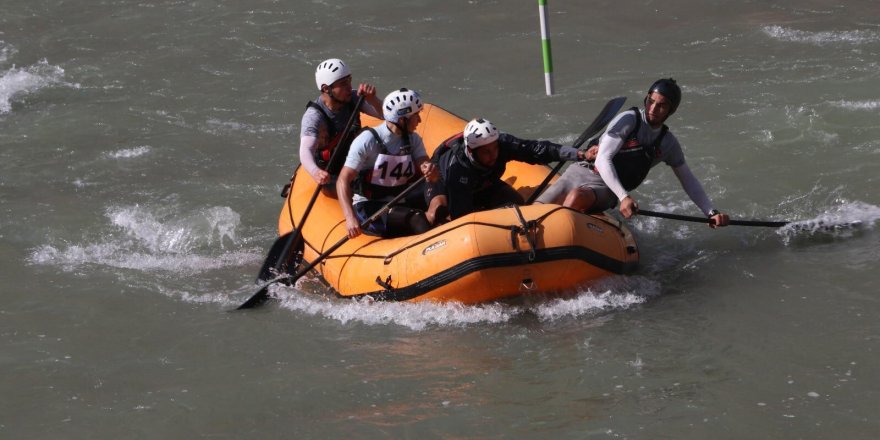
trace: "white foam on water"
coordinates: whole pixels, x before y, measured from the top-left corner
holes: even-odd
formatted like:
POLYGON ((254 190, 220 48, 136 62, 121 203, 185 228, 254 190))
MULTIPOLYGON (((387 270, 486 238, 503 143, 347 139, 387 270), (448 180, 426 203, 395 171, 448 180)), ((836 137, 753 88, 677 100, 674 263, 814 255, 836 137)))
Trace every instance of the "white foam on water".
POLYGON ((17 53, 17 49, 13 46, 9 44, 2 40, 0 40, 0 64, 5 64, 9 58, 17 53))
POLYGON ((164 271, 189 274, 233 266, 252 264, 261 258, 260 251, 235 249, 216 254, 210 253, 216 241, 221 249, 236 242, 236 229, 240 222, 240 215, 227 207, 204 208, 181 216, 171 207, 160 209, 150 209, 139 205, 109 207, 105 214, 113 228, 95 242, 55 244, 46 244, 33 249, 29 257, 29 263, 57 266, 67 271, 72 271, 83 266, 96 265, 144 271, 164 271))
POLYGON ((542 321, 553 321, 565 318, 574 318, 612 310, 622 310, 645 302, 650 298, 660 294, 661 287, 658 282, 640 276, 616 276, 600 280, 571 298, 559 298, 534 305, 532 310, 542 321))
POLYGON ((728 43, 732 38, 728 35, 719 37, 715 37, 709 40, 697 40, 684 44, 684 46, 689 47, 698 46, 715 45, 728 43))
POLYGON ((79 88, 79 84, 72 84, 64 81, 64 69, 50 64, 44 59, 36 64, 26 67, 19 68, 14 66, 4 72, 0 72, 0 115, 10 112, 12 107, 11 102, 23 95, 31 94, 48 87, 59 86, 79 88))
POLYGON ((810 32, 774 25, 762 27, 762 30, 765 34, 774 39, 785 42, 804 43, 818 45, 845 43, 859 45, 880 42, 880 32, 868 30, 834 31, 810 32))
MULTIPOLYGON (((667 219, 642 215, 638 215, 629 220, 630 228, 635 229, 638 235, 647 235, 669 237, 679 240, 685 240, 690 238, 694 233, 694 229, 690 227, 692 224, 673 222, 667 219)), ((681 200, 680 193, 681 189, 677 189, 668 193, 668 197, 676 198, 668 201, 657 201, 649 203, 642 207, 643 209, 660 212, 677 213, 692 213, 696 209, 690 201, 681 200)))
POLYGON ((305 293, 298 289, 278 285, 270 288, 270 293, 280 299, 283 308, 338 321, 343 324, 354 322, 369 325, 397 325, 418 331, 431 327, 458 327, 479 324, 492 324, 505 323, 524 316, 531 315, 546 323, 632 307, 659 293, 659 284, 640 277, 611 277, 568 297, 551 299, 545 297, 523 298, 522 303, 490 303, 475 305, 466 305, 454 302, 438 303, 429 301, 415 302, 385 302, 366 299, 348 299, 332 298, 322 295, 305 293), (607 290, 596 293, 596 287, 607 290))
POLYGON ((64 271, 71 272, 88 265, 97 265, 123 269, 130 269, 148 272, 161 271, 190 274, 253 263, 259 261, 260 255, 254 252, 242 251, 227 252, 218 256, 196 255, 167 255, 142 252, 132 252, 129 247, 134 244, 118 240, 117 242, 62 246, 42 245, 32 250, 29 260, 32 264, 59 266, 64 271))
POLYGON ((199 210, 177 218, 171 217, 177 213, 162 212, 162 210, 153 210, 137 205, 132 206, 116 207, 109 208, 106 214, 112 224, 124 230, 127 235, 135 238, 141 243, 147 246, 149 250, 158 253, 186 253, 202 242, 211 245, 216 236, 222 249, 225 239, 235 243, 235 229, 240 223, 240 215, 227 207, 213 207, 199 210))
MULTIPOLYGON (((238 299, 238 296, 234 296, 228 293, 219 293, 215 290, 199 292, 195 292, 192 290, 205 290, 202 288, 169 288, 158 284, 156 287, 158 291, 169 298, 178 299, 188 303, 199 304, 215 304, 223 307, 227 307, 231 310, 235 309, 242 301, 238 299)), ((255 287, 248 285, 249 295, 254 293, 255 287)))
POLYGON ((299 292, 284 288, 278 288, 288 293, 277 293, 282 299, 282 307, 338 321, 343 324, 354 322, 370 325, 380 325, 395 324, 415 330, 422 330, 429 326, 459 326, 480 323, 501 323, 509 321, 519 312, 513 308, 497 303, 470 306, 457 303, 446 303, 420 302, 416 303, 394 302, 382 302, 366 300, 331 299, 323 296, 299 292))
POLYGON ((819 235, 827 235, 839 238, 851 237, 857 230, 873 229, 875 224, 880 220, 880 207, 862 202, 855 202, 841 201, 841 204, 831 208, 811 219, 794 221, 775 231, 785 239, 785 243, 789 243, 792 238, 819 235))
POLYGON ((144 145, 126 149, 124 149, 106 153, 105 156, 112 159, 124 159, 133 158, 145 155, 151 152, 152 148, 148 145, 144 145))
POLYGON ((220 136, 232 134, 236 132, 243 132, 252 134, 293 133, 293 126, 288 124, 278 125, 266 124, 258 125, 245 123, 234 121, 224 121, 214 118, 209 118, 206 122, 200 129, 207 133, 220 136))
POLYGON ((574 318, 602 311, 618 309, 625 309, 633 305, 645 302, 647 297, 627 292, 619 293, 608 291, 598 293, 588 290, 572 298, 564 298, 551 300, 545 304, 537 305, 534 310, 535 314, 543 321, 552 321, 567 317, 574 318))
POLYGON ((841 100, 841 101, 830 102, 831 105, 848 110, 857 111, 868 111, 875 110, 880 108, 880 100, 853 101, 849 101, 841 100))

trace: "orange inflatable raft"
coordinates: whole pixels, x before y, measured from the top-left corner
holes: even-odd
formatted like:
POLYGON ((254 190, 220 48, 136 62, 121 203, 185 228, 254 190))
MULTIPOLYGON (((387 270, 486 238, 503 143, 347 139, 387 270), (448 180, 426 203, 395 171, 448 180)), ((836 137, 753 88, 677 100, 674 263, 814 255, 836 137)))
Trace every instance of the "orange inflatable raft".
MULTIPOLYGON (((316 266, 315 271, 339 296, 351 298, 371 297, 377 300, 406 301, 432 300, 477 303, 530 293, 570 291, 590 281, 610 275, 631 272, 638 263, 639 254, 631 232, 616 219, 602 215, 587 215, 556 205, 537 205, 510 207, 478 212, 464 216, 420 235, 387 239, 364 235, 351 239, 316 266)), ((304 243, 303 258, 311 262, 346 235, 345 222, 337 200, 320 194, 301 231, 304 243)), ((441 108, 427 104, 421 113, 422 121, 417 130, 423 139, 429 154, 448 137, 463 130, 467 121, 441 108)), ((294 176, 291 189, 279 217, 279 235, 288 234, 301 218, 316 188, 314 180, 300 166, 294 176)), ((527 198, 549 173, 548 166, 509 162, 504 179, 527 198)), ((377 126, 382 121, 362 116, 362 126, 377 126)))

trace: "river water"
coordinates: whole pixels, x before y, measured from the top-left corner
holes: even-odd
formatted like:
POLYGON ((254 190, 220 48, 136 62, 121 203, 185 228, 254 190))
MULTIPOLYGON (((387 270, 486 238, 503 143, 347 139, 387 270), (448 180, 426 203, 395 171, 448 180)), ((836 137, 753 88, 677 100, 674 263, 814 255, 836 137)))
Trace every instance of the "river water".
MULTIPOLYGON (((12 439, 159 438, 313 438, 880 439, 880 297, 878 293, 880 195, 880 5, 875 1, 721 1, 549 2, 556 95, 544 95, 537 2, 485 1, 282 1, 2 0, 0 18, 0 437, 12 439), (681 109, 667 122, 683 143, 689 164, 717 206, 735 218, 795 221, 785 228, 731 227, 716 231, 695 223, 644 217, 629 221, 639 240, 643 261, 637 273, 585 286, 571 298, 520 300, 477 306, 349 302, 330 297, 311 281, 273 291, 283 300, 250 312, 227 312, 254 293, 253 279, 274 237, 281 188, 296 166, 299 123, 306 101, 317 96, 312 76, 316 63, 331 56, 345 59, 359 81, 372 82, 383 95, 401 86, 419 90, 427 100, 466 117, 484 116, 515 135, 571 143, 609 98, 623 95, 636 106, 654 78, 673 75, 685 90, 681 109)), ((667 167, 660 165, 635 195, 645 209, 699 215, 667 167)))

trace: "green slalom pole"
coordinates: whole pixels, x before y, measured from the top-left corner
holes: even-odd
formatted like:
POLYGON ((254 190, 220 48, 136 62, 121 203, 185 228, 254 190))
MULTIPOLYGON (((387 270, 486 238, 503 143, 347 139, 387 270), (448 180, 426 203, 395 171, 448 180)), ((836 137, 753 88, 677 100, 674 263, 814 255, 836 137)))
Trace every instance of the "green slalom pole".
POLYGON ((540 20, 542 44, 542 48, 544 71, 546 95, 553 96, 553 73, 551 47, 549 36, 547 13, 547 0, 538 0, 540 20))

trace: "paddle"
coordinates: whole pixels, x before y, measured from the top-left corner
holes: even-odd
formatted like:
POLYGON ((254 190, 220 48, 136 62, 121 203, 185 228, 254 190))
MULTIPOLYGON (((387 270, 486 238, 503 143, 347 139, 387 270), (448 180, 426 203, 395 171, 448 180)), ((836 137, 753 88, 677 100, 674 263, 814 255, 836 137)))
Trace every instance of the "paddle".
MULTIPOLYGON (((254 308, 268 299, 268 289, 271 285, 283 280, 289 279, 291 284, 295 283, 299 279, 349 240, 349 236, 346 235, 332 246, 322 253, 314 260, 302 268, 295 275, 282 274, 266 283, 254 294, 245 302, 237 308, 237 310, 254 308)), ((385 214, 392 206, 402 200, 409 193, 421 184, 427 177, 423 175, 412 184, 385 205, 378 211, 366 219, 360 225, 363 230, 365 228, 381 216, 385 214)))
MULTIPOLYGON (((639 215, 677 220, 687 221, 701 223, 709 223, 710 219, 703 217, 697 217, 645 210, 639 209, 637 213, 639 215)), ((787 221, 773 221, 751 220, 737 220, 731 219, 728 225, 747 226, 770 227, 782 227, 791 223, 787 221)))
MULTIPOLYGON (((790 225, 794 231, 802 232, 805 231, 811 232, 822 231, 831 232, 861 227, 860 226, 864 223, 860 220, 849 221, 843 223, 827 222, 821 219, 792 222, 788 221, 741 220, 730 220, 728 225, 747 226, 772 227, 776 228, 790 225)), ((646 210, 639 210, 638 214, 648 216, 702 223, 709 223, 709 219, 701 217, 694 217, 668 213, 650 211, 646 210)))
MULTIPOLYGON (((302 228, 312 209, 321 190, 321 184, 317 185, 301 218, 292 231, 277 238, 273 244, 258 275, 257 281, 265 281, 274 271, 275 275, 280 272, 283 265, 289 261, 291 249, 295 250, 301 245, 302 228)), ((343 135, 334 149, 329 159, 327 169, 332 169, 342 151, 347 144, 351 134, 350 130, 359 114, 359 110, 365 99, 364 95, 359 96, 352 113, 344 128, 343 135)), ((292 187, 288 194, 287 204, 290 211, 290 199, 292 192, 292 187)))
MULTIPOLYGON (((627 97, 617 97, 607 102, 606 104, 594 120, 574 142, 572 148, 578 148, 591 137, 595 135, 607 125, 619 111, 627 97)), ((557 164, 526 201, 526 205, 532 204, 535 200, 545 189, 555 175, 557 175, 566 161, 560 161, 557 164)))

